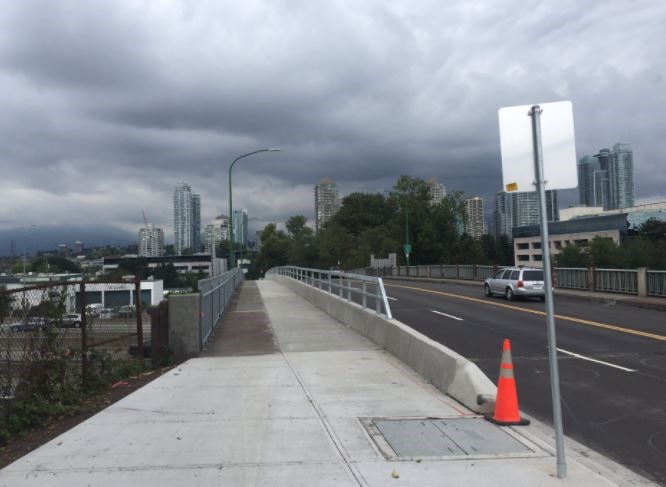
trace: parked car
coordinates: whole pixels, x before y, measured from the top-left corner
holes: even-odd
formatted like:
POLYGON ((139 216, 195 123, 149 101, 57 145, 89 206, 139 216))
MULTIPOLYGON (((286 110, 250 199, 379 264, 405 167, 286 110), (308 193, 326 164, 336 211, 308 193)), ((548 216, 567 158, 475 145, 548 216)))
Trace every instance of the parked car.
POLYGON ((545 295, 542 269, 536 268, 532 268, 508 267, 501 270, 494 276, 485 280, 484 287, 484 292, 487 297, 497 294, 501 294, 505 296, 507 300, 511 301, 518 297, 535 297, 543 301, 545 300, 545 295))
POLYGON ((38 330, 45 329, 52 324, 52 320, 44 317, 34 316, 26 319, 18 323, 13 324, 8 328, 12 331, 34 331, 38 330))
POLYGON ((113 309, 107 308, 103 308, 99 310, 98 317, 102 319, 112 319, 114 314, 113 309))
POLYGON ((62 318, 58 323, 58 325, 65 328, 76 327, 80 327, 81 323, 81 315, 77 313, 68 313, 70 314, 65 314, 62 318))
POLYGON ((86 305, 86 313, 89 315, 95 316, 99 316, 100 311, 104 308, 102 303, 93 303, 91 304, 86 305))
POLYGON ((121 317, 130 318, 134 316, 136 312, 136 307, 133 305, 123 305, 125 306, 121 306, 118 310, 118 316, 121 317))

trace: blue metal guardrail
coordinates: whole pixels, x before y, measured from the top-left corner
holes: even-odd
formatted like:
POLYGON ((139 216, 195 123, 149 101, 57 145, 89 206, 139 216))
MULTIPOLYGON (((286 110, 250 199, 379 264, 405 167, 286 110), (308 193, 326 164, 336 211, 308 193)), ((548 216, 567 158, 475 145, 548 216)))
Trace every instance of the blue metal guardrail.
POLYGON ((647 270, 647 291, 648 295, 652 296, 661 297, 666 297, 666 271, 647 270))
POLYGON ((614 269, 595 269, 595 290, 600 291, 633 294, 638 294, 638 270, 614 269))
MULTIPOLYGON (((576 290, 631 294, 639 295, 639 279, 645 278, 644 286, 647 296, 666 297, 666 270, 648 270, 642 275, 637 269, 604 269, 570 268, 557 267, 553 269, 555 287, 562 289, 572 289, 576 290)), ((439 265, 399 266, 379 268, 369 268, 355 269, 349 272, 360 274, 387 277, 413 277, 447 279, 456 279, 482 281, 494 274, 501 267, 493 266, 444 264, 439 265)))
POLYGON ((375 298, 375 312, 385 315, 389 319, 393 319, 386 294, 382 278, 338 271, 330 271, 289 266, 271 268, 266 274, 267 278, 273 275, 286 276, 323 291, 351 301, 354 295, 360 296, 361 306, 367 309, 367 297, 375 298))
POLYGON ((200 327, 201 347, 205 346, 223 314, 227 308, 234 291, 237 287, 244 279, 244 275, 241 268, 236 268, 220 275, 198 281, 198 286, 200 297, 200 307, 201 311, 200 322, 200 327))
POLYGON ((568 289, 588 290, 588 268, 554 268, 554 274, 557 288, 568 289))

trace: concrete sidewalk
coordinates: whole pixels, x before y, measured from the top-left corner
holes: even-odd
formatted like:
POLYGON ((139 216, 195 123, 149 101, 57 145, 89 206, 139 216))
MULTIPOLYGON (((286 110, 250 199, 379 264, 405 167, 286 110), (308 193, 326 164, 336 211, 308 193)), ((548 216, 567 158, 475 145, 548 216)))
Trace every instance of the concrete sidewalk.
POLYGON ((120 485, 165 486, 249 485, 294 486, 394 486, 600 485, 648 484, 644 480, 613 463, 570 443, 568 450, 569 476, 563 481, 556 478, 550 429, 540 425, 501 429, 478 418, 374 344, 323 313, 280 284, 270 281, 245 283, 237 299, 236 313, 228 313, 215 340, 229 339, 224 327, 232 322, 240 353, 235 356, 231 347, 213 342, 207 356, 189 361, 40 448, 0 471, 0 486, 116 486, 120 485), (253 325, 247 327, 247 336, 260 336, 264 347, 248 348, 243 338, 242 313, 252 314, 253 325), (395 436, 395 431, 412 432, 395 436))

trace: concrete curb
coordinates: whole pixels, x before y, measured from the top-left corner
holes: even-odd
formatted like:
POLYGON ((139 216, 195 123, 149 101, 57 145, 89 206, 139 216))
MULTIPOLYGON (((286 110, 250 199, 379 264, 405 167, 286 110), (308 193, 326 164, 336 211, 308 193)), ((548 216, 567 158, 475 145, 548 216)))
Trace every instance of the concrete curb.
POLYGON ((497 392, 496 387, 476 365, 457 353, 438 343, 395 319, 390 320, 358 305, 322 291, 290 278, 282 276, 270 276, 271 279, 285 286, 337 320, 345 324, 386 350, 414 370, 440 390, 457 400, 472 411, 482 414, 490 413, 494 407, 494 401, 487 401, 480 405, 477 401, 479 397, 495 397, 497 392))

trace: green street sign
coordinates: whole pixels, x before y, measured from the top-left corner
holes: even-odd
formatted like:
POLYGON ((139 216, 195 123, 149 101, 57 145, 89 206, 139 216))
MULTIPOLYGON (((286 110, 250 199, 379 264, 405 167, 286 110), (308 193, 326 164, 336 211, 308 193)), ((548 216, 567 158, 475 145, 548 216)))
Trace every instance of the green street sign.
POLYGON ((404 253, 407 255, 411 254, 412 248, 411 244, 405 244, 404 247, 404 253))

